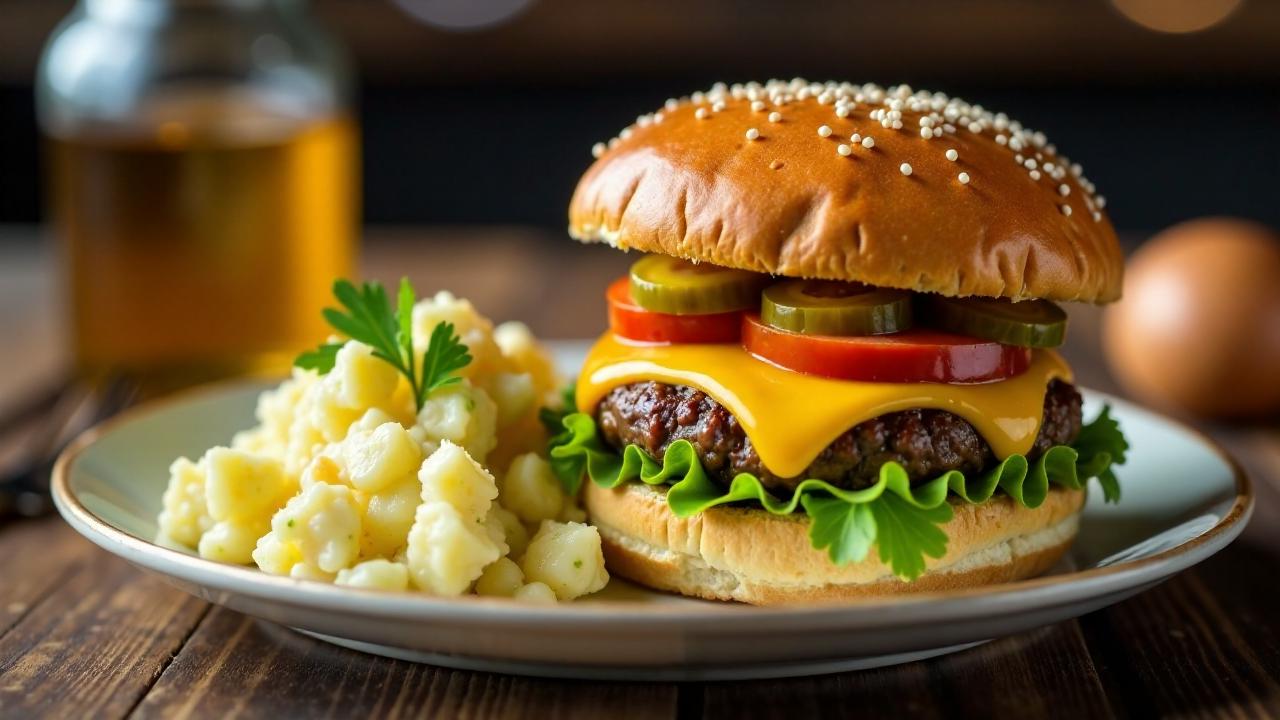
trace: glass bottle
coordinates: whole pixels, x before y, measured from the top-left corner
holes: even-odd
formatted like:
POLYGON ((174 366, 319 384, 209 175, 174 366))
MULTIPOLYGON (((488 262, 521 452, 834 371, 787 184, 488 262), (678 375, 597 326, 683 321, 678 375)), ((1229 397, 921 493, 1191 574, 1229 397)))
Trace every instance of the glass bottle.
POLYGON ((88 376, 125 372, 171 377, 178 384, 249 371, 282 372, 296 352, 328 334, 319 310, 328 302, 332 279, 351 273, 358 229, 358 133, 351 113, 349 72, 342 50, 316 22, 304 0, 81 0, 46 43, 37 78, 38 120, 47 145, 48 205, 61 252, 75 363, 88 376))

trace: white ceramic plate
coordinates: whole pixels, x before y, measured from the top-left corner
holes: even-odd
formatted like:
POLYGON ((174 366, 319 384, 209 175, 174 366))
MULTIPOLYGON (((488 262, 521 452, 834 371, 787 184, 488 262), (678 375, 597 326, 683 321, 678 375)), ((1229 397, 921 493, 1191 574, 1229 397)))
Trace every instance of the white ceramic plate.
MULTIPOLYGON (((1128 464, 1119 470, 1125 497, 1120 505, 1104 506, 1098 493, 1091 494, 1079 538, 1065 562, 1045 577, 988 588, 867 601, 839 607, 765 608, 693 600, 656 593, 616 580, 599 594, 572 604, 540 607, 477 597, 454 599, 361 590, 267 575, 250 568, 215 563, 152 543, 169 463, 178 455, 195 456, 253 422, 254 399, 262 385, 220 385, 131 411, 80 438, 61 458, 54 476, 54 497, 65 520, 94 543, 208 601, 363 651, 453 667, 544 676, 634 679, 722 679, 800 675, 879 666, 932 656, 1081 615, 1131 596, 1216 553, 1240 533, 1253 509, 1252 489, 1238 467, 1209 440, 1186 427, 1122 401, 1086 391, 1086 418, 1110 402, 1133 446, 1128 464)), ((584 344, 562 343, 555 350, 565 368, 577 368, 584 344)))

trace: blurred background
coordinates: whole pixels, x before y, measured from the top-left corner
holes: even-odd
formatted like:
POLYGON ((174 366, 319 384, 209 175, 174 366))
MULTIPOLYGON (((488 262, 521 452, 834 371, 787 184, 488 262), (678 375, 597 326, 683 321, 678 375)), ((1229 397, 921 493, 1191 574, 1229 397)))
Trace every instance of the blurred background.
MULTIPOLYGON (((363 218, 374 224, 527 224, 562 235, 567 202, 577 177, 590 161, 589 147, 668 98, 707 87, 713 82, 801 76, 939 89, 999 109, 1046 133, 1085 167, 1091 179, 1112 199, 1111 218, 1123 230, 1147 232, 1199 214, 1234 214, 1280 225, 1280 5, 1272 0, 842 0, 315 0, 313 13, 347 47, 357 74, 355 105, 363 151, 363 218)), ((41 45, 74 4, 68 0, 0 0, 0 223, 34 223, 42 218, 39 150, 32 86, 41 45)), ((163 0, 118 0, 125 4, 163 0)))

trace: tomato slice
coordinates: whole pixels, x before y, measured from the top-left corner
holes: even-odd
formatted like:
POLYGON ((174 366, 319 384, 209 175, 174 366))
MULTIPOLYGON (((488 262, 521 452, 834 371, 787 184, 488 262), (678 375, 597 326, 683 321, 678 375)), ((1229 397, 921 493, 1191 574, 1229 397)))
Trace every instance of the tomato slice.
POLYGON ((631 297, 629 278, 623 277, 611 284, 606 293, 611 331, 620 337, 639 342, 671 344, 676 343, 732 343, 739 341, 742 324, 740 311, 708 314, 679 315, 655 312, 640 307, 631 297))
POLYGON ((745 349, 758 358, 786 369, 843 380, 887 382, 979 383, 1002 380, 1023 373, 1030 365, 1031 353, 1029 349, 924 329, 914 329, 890 335, 868 336, 830 336, 808 335, 777 329, 762 322, 757 313, 743 315, 742 338, 745 349))

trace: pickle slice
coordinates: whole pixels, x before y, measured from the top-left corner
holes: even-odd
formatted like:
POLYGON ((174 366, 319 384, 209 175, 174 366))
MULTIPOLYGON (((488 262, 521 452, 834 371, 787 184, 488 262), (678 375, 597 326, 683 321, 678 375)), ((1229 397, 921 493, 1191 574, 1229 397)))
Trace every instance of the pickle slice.
POLYGON ((759 291, 767 280, 766 275, 703 263, 694 263, 666 255, 647 255, 633 264, 630 271, 631 294, 634 301, 643 308, 656 312, 680 315, 720 313, 756 307, 759 301, 759 291))
POLYGON ((876 288, 860 284, 809 280, 792 280, 771 285, 764 290, 761 317, 764 322, 776 328, 811 335, 875 335, 899 332, 910 328, 912 320, 911 292, 899 290, 876 288))
POLYGON ((1057 347, 1065 341, 1067 317, 1062 309, 1050 301, 1037 299, 1012 302, 1004 299, 986 298, 952 298, 937 296, 922 296, 924 303, 920 315, 927 315, 929 325, 948 331, 1016 346, 1035 348, 1057 347))

